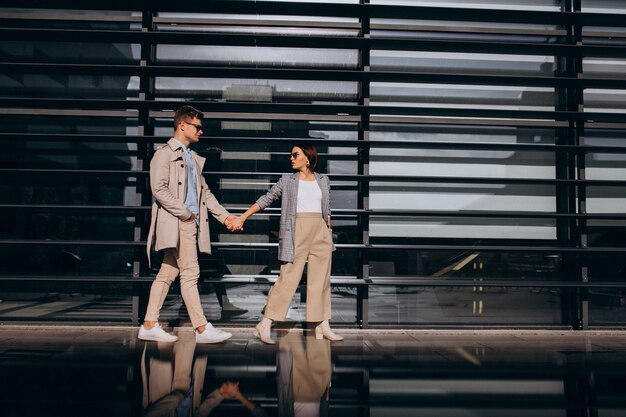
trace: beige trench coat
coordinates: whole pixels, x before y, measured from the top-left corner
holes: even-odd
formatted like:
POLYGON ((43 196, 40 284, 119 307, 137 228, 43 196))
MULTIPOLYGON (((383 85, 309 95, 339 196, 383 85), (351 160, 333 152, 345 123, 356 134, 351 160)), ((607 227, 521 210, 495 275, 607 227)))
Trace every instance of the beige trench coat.
MULTIPOLYGON (((150 251, 153 245, 156 251, 178 247, 179 239, 179 222, 187 220, 192 214, 185 206, 184 202, 187 183, 187 176, 186 161, 181 144, 173 138, 157 149, 150 163, 150 181, 152 193, 156 201, 152 205, 151 221, 147 244, 148 259, 150 259, 150 251)), ((208 187, 206 182, 201 173, 206 159, 201 157, 196 152, 192 151, 192 156, 196 164, 198 202, 200 207, 198 234, 198 247, 200 252, 211 254, 209 224, 208 213, 212 215, 223 224, 230 214, 217 200, 208 187)))

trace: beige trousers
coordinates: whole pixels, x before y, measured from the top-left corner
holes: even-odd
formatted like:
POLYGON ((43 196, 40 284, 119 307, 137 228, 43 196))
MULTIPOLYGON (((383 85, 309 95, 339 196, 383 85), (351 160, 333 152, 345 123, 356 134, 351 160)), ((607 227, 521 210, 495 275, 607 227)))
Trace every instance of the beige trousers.
POLYGON ((171 285, 180 273, 180 281, 181 293, 193 327, 197 328, 207 323, 201 303, 197 284, 200 274, 197 245, 197 226, 195 222, 179 222, 179 246, 175 249, 166 249, 162 265, 151 287, 150 296, 145 318, 146 321, 158 321, 159 314, 171 285))
POLYGON ((317 322, 330 319, 331 315, 330 302, 330 277, 332 253, 332 237, 331 232, 322 218, 320 213, 297 213, 295 225, 295 254, 293 262, 282 264, 279 278, 269 292, 267 305, 265 309, 265 317, 277 321, 284 320, 298 285, 301 279, 305 264, 307 264, 307 296, 306 321, 317 322))

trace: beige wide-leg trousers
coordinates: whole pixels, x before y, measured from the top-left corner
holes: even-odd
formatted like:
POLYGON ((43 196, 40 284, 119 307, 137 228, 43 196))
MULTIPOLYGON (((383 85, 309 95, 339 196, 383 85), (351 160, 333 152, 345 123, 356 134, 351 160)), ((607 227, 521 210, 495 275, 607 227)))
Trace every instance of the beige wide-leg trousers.
POLYGON ((301 279, 305 264, 307 264, 307 296, 306 321, 317 322, 330 319, 331 315, 330 300, 330 277, 332 253, 332 233, 322 218, 320 213, 297 213, 295 225, 295 253, 293 262, 282 264, 279 278, 269 292, 267 305, 265 309, 265 317, 277 321, 284 320, 298 285, 301 279))
POLYGON ((197 238, 197 224, 193 222, 179 222, 179 246, 175 249, 166 249, 162 265, 151 287, 150 297, 145 318, 146 321, 158 321, 159 314, 171 285, 180 273, 180 281, 181 293, 193 327, 197 328, 207 323, 201 303, 197 284, 200 274, 198 259, 197 238))

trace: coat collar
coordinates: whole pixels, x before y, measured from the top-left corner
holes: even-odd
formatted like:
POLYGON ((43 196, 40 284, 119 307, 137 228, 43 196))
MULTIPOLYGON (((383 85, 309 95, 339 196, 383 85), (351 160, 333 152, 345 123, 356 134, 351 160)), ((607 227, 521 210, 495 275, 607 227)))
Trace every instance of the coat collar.
POLYGON ((179 149, 182 151, 183 150, 182 148, 183 146, 179 141, 172 137, 172 139, 171 137, 167 143, 167 144, 173 152, 179 149))
MULTIPOLYGON (((181 153, 184 152, 183 146, 179 141, 172 137, 167 143, 167 145, 173 152, 172 157, 171 155, 171 160, 175 160, 181 157, 181 153)), ((194 151, 190 149, 191 154, 193 158, 201 169, 203 168, 205 162, 205 158, 200 156, 194 151)))

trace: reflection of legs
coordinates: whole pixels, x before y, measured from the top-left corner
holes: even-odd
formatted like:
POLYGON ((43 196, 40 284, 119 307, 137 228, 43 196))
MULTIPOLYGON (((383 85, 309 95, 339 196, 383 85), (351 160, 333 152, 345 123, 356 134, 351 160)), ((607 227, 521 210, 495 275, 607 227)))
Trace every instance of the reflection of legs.
POLYGON ((292 375, 293 393, 295 401, 306 403, 319 403, 320 399, 326 390, 330 383, 331 376, 330 343, 325 340, 318 340, 304 336, 298 333, 289 333, 280 339, 280 352, 290 351, 293 359, 292 368, 292 375), (306 351, 303 342, 306 338, 306 351))
POLYGON ((232 315, 236 315, 245 314, 248 310, 237 306, 232 303, 229 298, 227 292, 225 284, 221 283, 215 283, 214 286, 218 302, 221 308, 223 313, 232 315))
POLYGON ((197 284, 200 274, 200 270, 198 261, 197 242, 197 227, 195 222, 180 222, 180 238, 178 251, 176 260, 180 270, 180 281, 181 293, 193 327, 196 328, 206 325, 207 321, 204 315, 201 303, 197 284))
MULTIPOLYGON (((199 353, 194 356, 194 361, 192 373, 193 399, 193 410, 198 410, 203 399, 203 394, 205 397, 208 393, 204 391, 205 374, 207 370, 208 356, 206 353, 199 353)), ((205 416, 209 414, 204 414, 198 411, 197 416, 205 416)))
POLYGON ((330 232, 324 223, 320 218, 318 229, 314 233, 315 238, 311 247, 308 261, 307 288, 307 308, 306 320, 309 322, 319 322, 330 319, 331 315, 330 306, 330 277, 332 250, 332 242, 330 232))
POLYGON ((195 338, 186 336, 187 337, 182 338, 175 344, 173 352, 174 354, 174 370, 172 386, 172 391, 181 391, 186 395, 191 386, 191 380, 192 366, 194 358, 195 344, 195 338))
POLYGON ((160 311, 171 286, 173 282, 178 275, 179 271, 176 260, 176 254, 174 249, 167 249, 160 269, 151 287, 150 295, 147 309, 145 317, 145 322, 157 322, 159 317, 160 311))
POLYGON ((221 283, 215 283, 213 284, 215 291, 216 297, 221 308, 222 306, 223 308, 223 297, 227 295, 225 285, 221 283))
POLYGON ((330 385, 332 372, 331 355, 331 349, 329 340, 320 340, 310 337, 306 337, 306 355, 308 366, 308 376, 311 380, 311 385, 316 389, 315 393, 318 401, 330 385))

